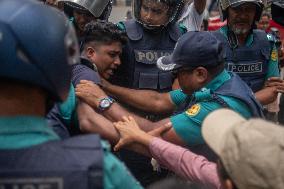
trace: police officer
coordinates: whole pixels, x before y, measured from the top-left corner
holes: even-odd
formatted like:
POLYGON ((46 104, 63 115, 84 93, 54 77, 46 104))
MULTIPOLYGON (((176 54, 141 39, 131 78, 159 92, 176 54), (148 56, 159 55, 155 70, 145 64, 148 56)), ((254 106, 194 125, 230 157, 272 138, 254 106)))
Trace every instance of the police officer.
MULTIPOLYGON (((133 14, 135 19, 124 22, 118 24, 120 28, 126 31, 129 39, 129 43, 124 49, 122 57, 122 61, 123 63, 113 80, 116 84, 130 88, 141 89, 149 89, 159 91, 167 91, 171 90, 172 84, 174 79, 172 75, 161 71, 157 69, 156 64, 157 59, 162 56, 169 55, 172 51, 178 38, 187 30, 176 23, 184 4, 183 0, 133 0, 133 14)), ((199 8, 198 12, 203 12, 204 8, 205 7, 195 6, 199 8)), ((202 3, 198 1, 196 4, 202 3)))
MULTIPOLYGON (((263 117, 260 105, 254 97, 251 90, 241 79, 237 74, 227 72, 224 68, 223 47, 220 41, 210 32, 189 32, 180 38, 174 51, 172 56, 159 59, 157 64, 159 68, 165 71, 175 70, 177 73, 177 77, 181 86, 181 90, 177 90, 166 93, 158 93, 154 91, 124 89, 125 100, 135 98, 138 106, 138 104, 148 111, 165 113, 176 112, 172 116, 157 122, 152 122, 127 111, 115 102, 101 113, 105 116, 115 121, 120 121, 123 116, 132 115, 143 130, 148 132, 165 124, 172 124, 173 128, 165 133, 162 138, 173 143, 189 147, 197 153, 201 153, 213 159, 204 146, 204 142, 200 132, 201 125, 206 115, 215 110, 223 107, 230 108, 238 112, 246 118, 253 117, 263 117)), ((98 109, 100 103, 107 95, 97 86, 91 82, 83 81, 76 89, 76 94, 83 100, 92 106, 93 108, 98 109)), ((102 123, 101 127, 105 126, 102 123)))
POLYGON ((1 105, 0 112, 1 116, 0 123, 0 184, 1 188, 85 188, 141 188, 124 167, 108 150, 101 142, 99 137, 95 135, 73 138, 61 142, 57 135, 47 127, 43 117, 49 109, 48 102, 53 101, 58 102, 66 99, 70 85, 70 65, 78 61, 78 45, 74 30, 62 13, 55 9, 51 9, 38 2, 27 0, 1 0, 0 5, 0 67, 1 87, 0 98, 1 105))
POLYGON ((91 21, 94 21, 99 19, 102 20, 108 20, 109 17, 112 9, 112 0, 58 0, 58 6, 64 7, 63 8, 65 13, 67 14, 71 21, 73 21, 78 37, 80 38, 84 29, 85 25, 91 21))
POLYGON ((218 31, 214 33, 219 40, 223 41, 226 53, 225 54, 226 68, 230 71, 237 73, 251 88, 255 94, 257 99, 263 104, 268 104, 272 102, 277 98, 278 90, 283 88, 283 83, 279 76, 278 59, 277 50, 274 43, 269 41, 272 38, 263 31, 254 29, 255 27, 255 22, 259 20, 262 12, 263 6, 262 0, 220 0, 219 4, 221 13, 223 20, 227 19, 227 25, 223 27, 218 31), (269 83, 273 83, 272 87, 266 87, 265 82, 269 83))
MULTIPOLYGON (((148 89, 162 92, 166 92, 172 89, 174 78, 171 73, 160 71, 156 66, 157 59, 162 56, 169 55, 173 50, 177 40, 182 34, 186 32, 186 28, 181 26, 176 23, 184 4, 183 0, 135 0, 132 2, 133 8, 133 13, 134 19, 119 23, 118 26, 127 33, 128 39, 128 44, 124 47, 121 59, 122 64, 117 71, 111 80, 112 83, 129 88, 136 89, 148 89)), ((140 158, 136 155, 127 153, 124 155, 122 151, 121 156, 126 162, 136 162, 134 163, 128 163, 128 166, 134 174, 142 183, 145 186, 154 180, 155 174, 151 174, 152 167, 149 159, 140 158), (139 159, 144 159, 141 161, 137 160, 139 159)), ((155 120, 161 119, 161 117, 140 111, 136 109, 131 109, 131 111, 135 111, 148 119, 155 120)))

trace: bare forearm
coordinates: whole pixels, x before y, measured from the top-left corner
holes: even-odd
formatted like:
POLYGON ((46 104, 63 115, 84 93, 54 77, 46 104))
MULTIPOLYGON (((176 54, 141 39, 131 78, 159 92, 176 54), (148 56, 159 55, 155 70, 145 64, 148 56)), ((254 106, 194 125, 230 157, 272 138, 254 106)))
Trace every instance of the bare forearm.
POLYGON ((119 134, 114 127, 112 122, 106 119, 106 118, 99 114, 94 111, 90 106, 83 102, 79 102, 77 109, 79 122, 81 131, 87 133, 95 133, 100 134, 101 137, 107 140, 112 144, 116 144, 119 139, 119 134))
POLYGON ((195 8, 199 14, 202 14, 204 12, 206 5, 206 0, 194 0, 194 4, 195 8))
POLYGON ((158 127, 158 124, 150 121, 146 119, 132 113, 128 111, 117 103, 113 103, 111 107, 103 112, 104 116, 108 118, 109 119, 116 121, 122 121, 122 118, 125 116, 132 116, 138 124, 141 129, 147 132, 153 130, 153 129, 158 127))
POLYGON ((155 91, 147 90, 138 90, 120 87, 120 86, 111 85, 107 85, 102 88, 105 90, 110 94, 118 99, 122 102, 132 106, 136 108, 150 113, 161 114, 170 113, 174 110, 174 106, 171 101, 169 97, 165 96, 169 94, 161 93, 159 93, 155 91))
POLYGON ((257 91, 255 94, 256 99, 263 105, 266 105, 272 103, 276 99, 278 94, 277 92, 273 92, 273 93, 267 91, 267 89, 264 89, 257 91))

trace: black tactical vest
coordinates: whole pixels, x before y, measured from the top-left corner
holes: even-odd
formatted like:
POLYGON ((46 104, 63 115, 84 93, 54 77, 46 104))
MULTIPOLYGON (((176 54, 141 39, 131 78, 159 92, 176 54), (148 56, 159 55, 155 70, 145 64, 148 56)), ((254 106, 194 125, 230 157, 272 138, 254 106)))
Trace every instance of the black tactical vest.
POLYGON ((248 47, 245 45, 240 47, 232 48, 224 35, 220 31, 212 32, 216 37, 223 42, 225 51, 225 58, 226 66, 227 70, 238 74, 247 84, 254 92, 258 91, 263 88, 265 80, 266 74, 267 76, 269 59, 270 59, 271 47, 270 43, 267 38, 267 34, 263 31, 259 30, 253 30, 253 37, 254 37, 252 45, 248 47))
POLYGON ((178 24, 171 24, 166 27, 162 29, 158 32, 145 29, 138 23, 134 20, 123 22, 129 41, 127 45, 124 49, 122 57, 122 64, 119 69, 121 70, 116 77, 124 78, 126 86, 130 88, 139 89, 150 89, 162 92, 169 91, 171 90, 172 84, 174 79, 172 74, 169 72, 164 72, 159 70, 156 65, 157 59, 163 56, 170 55, 172 52, 179 37, 183 34, 178 24))
POLYGON ((53 141, 23 149, 15 150, 0 150, 0 188, 23 189, 21 188, 50 189, 74 189, 103 188, 103 151, 100 142, 100 138, 96 135, 84 136, 76 137, 61 141, 53 141))

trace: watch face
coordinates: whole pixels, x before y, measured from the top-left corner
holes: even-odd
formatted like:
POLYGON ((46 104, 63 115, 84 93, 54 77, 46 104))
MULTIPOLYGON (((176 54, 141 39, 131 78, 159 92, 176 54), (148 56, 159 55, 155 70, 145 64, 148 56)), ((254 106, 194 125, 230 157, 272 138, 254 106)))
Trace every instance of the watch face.
POLYGON ((103 108, 108 108, 111 104, 111 102, 107 99, 103 99, 100 103, 100 107, 103 108))

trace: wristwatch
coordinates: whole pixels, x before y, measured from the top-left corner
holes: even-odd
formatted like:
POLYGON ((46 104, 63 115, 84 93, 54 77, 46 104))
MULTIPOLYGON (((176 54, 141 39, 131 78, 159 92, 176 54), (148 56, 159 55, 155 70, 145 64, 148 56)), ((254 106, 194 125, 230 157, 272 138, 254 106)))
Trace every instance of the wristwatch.
POLYGON ((115 101, 113 98, 109 97, 104 97, 106 98, 102 98, 99 103, 99 108, 98 106, 99 110, 103 111, 109 108, 115 101))

